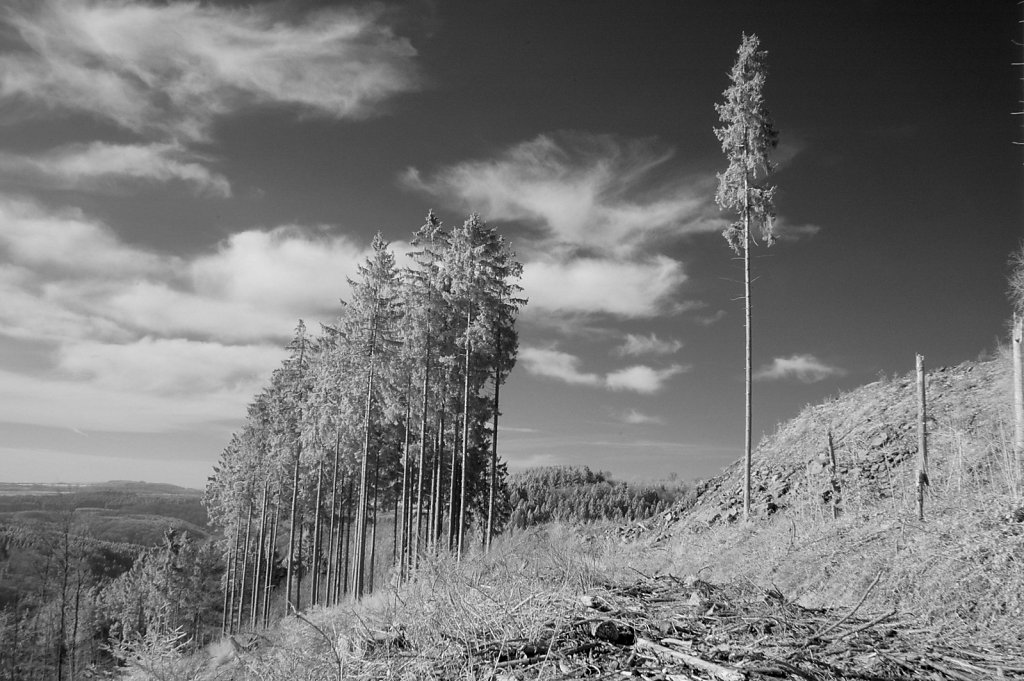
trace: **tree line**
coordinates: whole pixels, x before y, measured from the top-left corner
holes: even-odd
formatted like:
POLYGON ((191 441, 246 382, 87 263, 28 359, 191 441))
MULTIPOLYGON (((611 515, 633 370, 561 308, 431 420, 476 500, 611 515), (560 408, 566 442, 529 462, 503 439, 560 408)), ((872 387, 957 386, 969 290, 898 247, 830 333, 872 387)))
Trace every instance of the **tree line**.
POLYGON ((645 519, 662 513, 671 508, 689 507, 694 498, 694 489, 685 482, 631 484, 613 479, 610 473, 592 470, 588 467, 554 466, 526 470, 510 476, 509 485, 512 510, 509 526, 518 529, 553 521, 584 523, 599 521, 632 521, 645 519))
POLYGON ((381 233, 373 239, 371 253, 350 281, 351 295, 342 302, 338 318, 314 334, 300 320, 284 361, 248 406, 245 422, 226 447, 208 483, 205 501, 212 523, 223 531, 222 551, 225 564, 222 625, 225 632, 267 625, 275 608, 283 615, 316 604, 329 605, 372 592, 380 575, 392 568, 399 579, 407 578, 423 554, 443 550, 460 557, 472 541, 486 548, 509 519, 506 469, 497 452, 500 387, 517 361, 518 338, 515 323, 523 301, 518 284, 522 269, 507 241, 475 214, 450 230, 431 212, 412 238, 411 265, 400 267, 381 233), (284 583, 284 598, 272 599, 275 585, 284 583), (387 527, 390 541, 382 542, 387 527))

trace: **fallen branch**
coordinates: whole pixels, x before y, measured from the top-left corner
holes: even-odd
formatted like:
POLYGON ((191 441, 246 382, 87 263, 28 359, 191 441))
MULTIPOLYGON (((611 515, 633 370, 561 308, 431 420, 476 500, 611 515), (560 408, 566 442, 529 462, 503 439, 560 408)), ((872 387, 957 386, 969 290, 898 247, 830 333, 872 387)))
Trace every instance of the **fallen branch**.
POLYGON ((882 571, 879 571, 875 578, 861 597, 855 606, 843 617, 828 627, 810 636, 808 642, 818 639, 827 633, 837 628, 854 615, 867 598, 879 581, 882 575, 882 571))
POLYGON ((723 681, 742 681, 746 678, 742 672, 710 662, 694 656, 666 647, 647 639, 638 638, 634 645, 636 650, 646 650, 658 655, 665 656, 676 659, 691 667, 713 675, 723 681))

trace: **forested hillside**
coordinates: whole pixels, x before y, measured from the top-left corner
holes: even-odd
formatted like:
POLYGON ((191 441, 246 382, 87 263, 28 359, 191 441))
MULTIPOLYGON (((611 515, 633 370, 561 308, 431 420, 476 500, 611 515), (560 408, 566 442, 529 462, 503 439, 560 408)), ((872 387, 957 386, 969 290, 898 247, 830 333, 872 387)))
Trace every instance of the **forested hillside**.
POLYGON ((113 662, 105 649, 109 636, 136 633, 160 618, 171 628, 187 624, 197 643, 208 625, 219 625, 219 603, 216 598, 222 569, 208 547, 207 518, 200 491, 159 484, 114 482, 90 485, 3 485, 0 489, 0 679, 19 681, 35 679, 78 678, 95 666, 109 666, 113 662))
POLYGON ((685 482, 653 483, 630 483, 613 480, 610 473, 592 471, 586 467, 555 466, 531 469, 511 475, 509 484, 512 509, 509 525, 519 529, 552 521, 579 523, 605 520, 624 521, 645 519, 673 507, 686 507, 693 497, 692 487, 685 482))

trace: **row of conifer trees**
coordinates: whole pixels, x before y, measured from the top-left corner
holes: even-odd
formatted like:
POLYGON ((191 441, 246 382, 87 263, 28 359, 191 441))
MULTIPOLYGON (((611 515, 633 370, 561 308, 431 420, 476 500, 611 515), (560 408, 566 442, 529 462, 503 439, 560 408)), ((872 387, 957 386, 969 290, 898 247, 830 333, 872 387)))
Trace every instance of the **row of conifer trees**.
POLYGON ((496 457, 500 387, 516 362, 518 343, 515 321, 523 303, 518 282, 522 269, 507 241, 475 214, 450 231, 431 212, 412 239, 411 265, 401 268, 379 232, 365 263, 360 266, 336 321, 313 336, 300 320, 286 358, 248 408, 246 421, 225 449, 207 485, 206 503, 213 523, 222 529, 225 562, 224 627, 228 631, 267 625, 276 606, 290 612, 307 606, 357 599, 373 590, 375 569, 388 560, 401 580, 408 576, 424 553, 448 549, 460 556, 474 539, 487 548, 509 515, 505 465, 496 457), (394 530, 388 546, 378 547, 378 518, 387 515, 394 530), (284 599, 271 599, 275 585, 284 584, 284 599))

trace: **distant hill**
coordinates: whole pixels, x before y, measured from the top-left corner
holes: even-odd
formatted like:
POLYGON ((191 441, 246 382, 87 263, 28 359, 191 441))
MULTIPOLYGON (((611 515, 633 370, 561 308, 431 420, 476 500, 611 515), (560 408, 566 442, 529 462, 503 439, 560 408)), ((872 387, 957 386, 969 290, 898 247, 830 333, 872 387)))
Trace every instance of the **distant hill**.
POLYGON ((202 504, 203 492, 168 484, 126 481, 112 481, 100 483, 79 484, 0 483, 0 524, 56 524, 67 511, 74 511, 79 531, 96 540, 137 545, 143 547, 159 545, 166 529, 188 530, 194 537, 203 538, 209 534, 209 519, 202 504))

